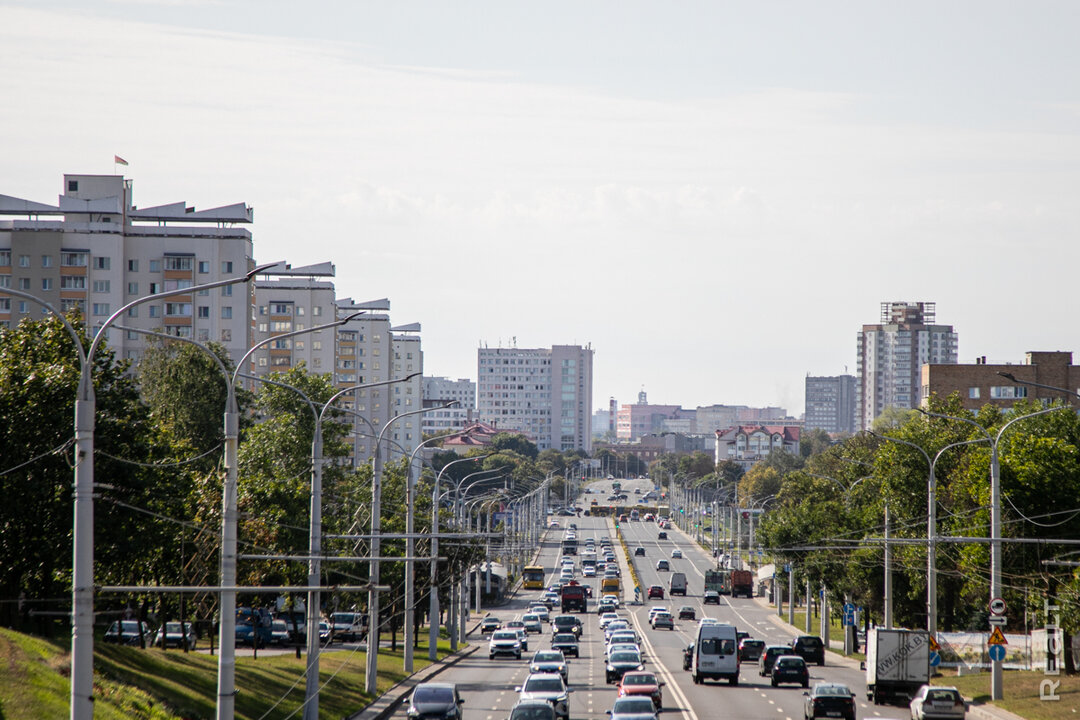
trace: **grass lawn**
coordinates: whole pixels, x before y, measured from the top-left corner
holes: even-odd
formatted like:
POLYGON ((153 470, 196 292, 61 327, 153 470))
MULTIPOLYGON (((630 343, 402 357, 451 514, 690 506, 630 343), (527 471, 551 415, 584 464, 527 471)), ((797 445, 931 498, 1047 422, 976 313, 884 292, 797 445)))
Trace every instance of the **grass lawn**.
MULTIPOLYGON (((95 719, 128 718, 162 720, 208 718, 214 717, 218 658, 209 654, 122 647, 95 643, 95 719)), ((0 716, 6 720, 67 717, 69 697, 69 646, 0 629, 0 650, 9 672, 0 675, 0 716)), ((306 657, 297 660, 294 654, 236 658, 236 718, 285 718, 302 704, 305 692, 304 673, 306 657)), ((355 712, 372 699, 364 693, 366 653, 362 651, 337 650, 323 653, 320 659, 320 717, 339 719, 355 712)), ((404 678, 402 651, 392 652, 385 648, 379 652, 377 695, 404 678)), ((415 665, 418 670, 428 665, 426 641, 415 654, 415 665)), ((449 651, 449 642, 440 642, 440 657, 449 651)))
MULTIPOLYGON (((1003 699, 993 704, 1030 720, 1074 720, 1080 712, 1080 676, 1067 677, 1063 674, 1056 676, 1047 676, 1037 671, 1006 671, 1003 676, 1003 699), (1044 680, 1061 681, 1055 691, 1061 700, 1040 700, 1040 685, 1044 680)), ((950 670, 932 680, 932 684, 956 686, 963 695, 977 702, 990 702, 990 673, 957 676, 950 670)))

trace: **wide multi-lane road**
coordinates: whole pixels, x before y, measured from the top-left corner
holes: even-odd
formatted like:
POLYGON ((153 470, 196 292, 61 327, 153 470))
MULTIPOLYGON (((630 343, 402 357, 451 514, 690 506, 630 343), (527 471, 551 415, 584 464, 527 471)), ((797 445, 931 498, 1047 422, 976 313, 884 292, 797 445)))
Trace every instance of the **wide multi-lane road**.
MULTIPOLYGON (((733 625, 770 644, 787 644, 794 634, 771 610, 751 599, 722 597, 720 606, 702 604, 704 571, 715 561, 677 529, 669 529, 667 540, 660 540, 655 522, 621 522, 621 529, 632 554, 637 546, 645 547, 646 557, 624 557, 610 520, 606 518, 558 518, 564 527, 548 531, 539 557, 551 576, 559 560, 559 542, 569 521, 578 524, 579 545, 587 538, 610 537, 621 564, 634 560, 644 591, 651 583, 668 587, 670 572, 656 571, 656 560, 667 559, 673 571, 685 572, 688 582, 688 596, 641 602, 641 606, 624 605, 619 612, 630 619, 643 639, 642 647, 647 669, 657 673, 665 684, 663 717, 703 720, 720 717, 736 720, 800 720, 803 715, 803 690, 796 686, 771 687, 769 680, 758 676, 756 663, 742 665, 739 686, 730 686, 725 682, 694 685, 688 672, 682 670, 683 649, 693 640, 698 621, 677 620, 675 630, 652 630, 648 624, 648 608, 663 603, 676 614, 680 605, 694 606, 698 619, 705 615, 733 625), (684 558, 671 559, 671 551, 678 547, 684 558)), ((550 649, 550 629, 541 635, 531 635, 529 650, 520 661, 504 658, 488 660, 486 640, 473 633, 469 640, 482 646, 474 653, 438 676, 436 680, 457 683, 465 699, 464 720, 504 720, 518 699, 514 688, 522 684, 528 673, 528 660, 537 649, 550 649)), ((604 683, 603 634, 599 629, 595 609, 596 592, 590 602, 590 612, 581 616, 585 628, 580 642, 581 658, 569 660, 570 712, 572 720, 604 720, 615 699, 615 686, 604 683)), ((878 707, 866 702, 863 676, 856 666, 829 653, 824 667, 810 666, 811 684, 822 681, 842 682, 856 692, 857 718, 906 717, 907 708, 878 707)), ((540 596, 539 591, 519 591, 513 602, 490 612, 505 622, 523 614, 528 604, 540 596)), ((582 582, 598 585, 598 580, 578 578, 582 582)), ((632 582, 628 573, 623 572, 624 585, 632 582)), ((630 481, 631 492, 635 483, 644 485, 647 481, 630 481)), ((404 707, 396 717, 405 720, 404 707)))

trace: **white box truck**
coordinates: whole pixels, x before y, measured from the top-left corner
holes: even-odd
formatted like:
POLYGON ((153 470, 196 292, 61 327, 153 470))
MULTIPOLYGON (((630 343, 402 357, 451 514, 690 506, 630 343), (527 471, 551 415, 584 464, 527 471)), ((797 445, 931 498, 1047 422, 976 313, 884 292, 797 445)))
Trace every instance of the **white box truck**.
POLYGON ((915 630, 871 628, 867 636, 865 669, 866 673, 867 699, 879 704, 885 700, 909 702, 921 686, 928 683, 931 674, 929 633, 924 630, 915 630))

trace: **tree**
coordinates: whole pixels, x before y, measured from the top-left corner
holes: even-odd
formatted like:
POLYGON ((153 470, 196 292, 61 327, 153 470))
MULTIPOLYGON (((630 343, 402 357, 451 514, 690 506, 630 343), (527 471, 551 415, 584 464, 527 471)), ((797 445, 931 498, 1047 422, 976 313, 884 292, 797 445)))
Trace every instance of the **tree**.
POLYGON ((512 451, 530 460, 535 460, 539 452, 535 443, 528 440, 524 435, 517 433, 502 432, 495 435, 492 439, 491 448, 497 451, 502 451, 507 450, 512 451))
POLYGON ((832 446, 832 440, 827 432, 820 428, 816 428, 808 430, 804 430, 800 437, 800 453, 803 458, 808 458, 813 455, 823 452, 832 446))

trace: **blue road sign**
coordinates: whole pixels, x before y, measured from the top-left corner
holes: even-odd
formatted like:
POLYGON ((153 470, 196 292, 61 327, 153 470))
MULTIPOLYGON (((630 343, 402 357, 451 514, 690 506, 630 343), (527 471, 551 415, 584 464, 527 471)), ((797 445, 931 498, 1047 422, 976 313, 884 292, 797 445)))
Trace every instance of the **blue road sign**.
POLYGON ((1004 660, 1006 653, 1005 645, 995 644, 993 645, 989 645, 988 650, 989 656, 991 661, 1000 661, 1004 660))
POLYGON ((940 664, 941 660, 940 654, 937 652, 931 652, 929 656, 929 663, 931 667, 936 667, 940 664))

